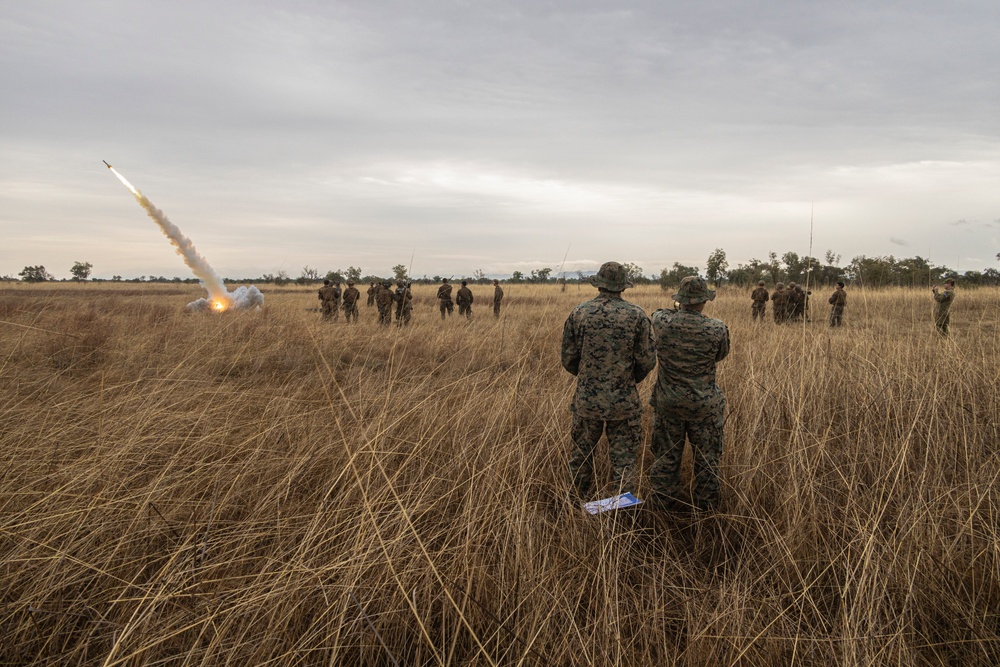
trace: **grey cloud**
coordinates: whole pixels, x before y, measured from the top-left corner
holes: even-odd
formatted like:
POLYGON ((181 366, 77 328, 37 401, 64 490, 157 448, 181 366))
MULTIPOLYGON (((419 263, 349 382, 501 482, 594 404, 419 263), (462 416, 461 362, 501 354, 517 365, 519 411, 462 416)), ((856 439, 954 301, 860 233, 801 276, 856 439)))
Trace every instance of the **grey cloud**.
POLYGON ((893 237, 890 237, 889 242, 895 245, 902 246, 909 246, 908 242, 902 239, 897 238, 893 237))

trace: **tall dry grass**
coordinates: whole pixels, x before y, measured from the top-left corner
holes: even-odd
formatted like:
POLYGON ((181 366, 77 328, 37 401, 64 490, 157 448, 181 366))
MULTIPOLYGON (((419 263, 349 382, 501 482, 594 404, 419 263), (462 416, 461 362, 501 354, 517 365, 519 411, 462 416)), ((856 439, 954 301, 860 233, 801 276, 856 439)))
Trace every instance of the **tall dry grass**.
MULTIPOLYGON (((366 307, 357 326, 320 322, 313 290, 270 289, 262 313, 196 317, 180 312, 199 292, 184 286, 40 286, 0 289, 0 664, 664 665, 878 665, 995 664, 1000 658, 1000 537, 998 531, 999 290, 961 291, 955 304, 952 340, 934 335, 926 291, 850 292, 845 328, 830 332, 818 303, 816 323, 781 327, 750 323, 748 294, 726 291, 708 309, 730 325, 734 348, 719 370, 728 403, 724 507, 716 514, 674 518, 644 511, 591 517, 568 504, 565 472, 572 379, 558 364, 561 325, 571 306, 594 295, 592 288, 510 286, 503 319, 495 322, 488 311, 489 288, 479 287, 474 321, 439 321, 428 287, 417 287, 413 326, 382 331, 366 307)), ((625 293, 648 310, 665 305, 665 294, 653 286, 625 293)))

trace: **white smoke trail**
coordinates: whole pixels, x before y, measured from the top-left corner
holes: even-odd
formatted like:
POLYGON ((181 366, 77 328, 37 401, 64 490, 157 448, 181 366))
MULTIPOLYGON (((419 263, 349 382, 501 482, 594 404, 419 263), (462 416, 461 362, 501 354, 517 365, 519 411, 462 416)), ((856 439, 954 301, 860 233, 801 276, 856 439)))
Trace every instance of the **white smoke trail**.
POLYGON ((112 167, 108 165, 113 174, 126 186, 149 216, 153 219, 181 257, 209 294, 209 299, 200 299, 187 305, 187 309, 191 311, 212 310, 221 312, 231 309, 246 309, 260 306, 263 302, 263 294, 255 287, 241 287, 231 294, 226 288, 223 280, 197 251, 192 241, 136 188, 112 167))

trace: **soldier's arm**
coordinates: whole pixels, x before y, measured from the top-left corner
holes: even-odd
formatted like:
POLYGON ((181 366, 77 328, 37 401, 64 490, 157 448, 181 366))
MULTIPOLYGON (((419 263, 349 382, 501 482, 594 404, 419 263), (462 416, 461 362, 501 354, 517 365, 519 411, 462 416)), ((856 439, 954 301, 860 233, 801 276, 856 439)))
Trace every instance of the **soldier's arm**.
POLYGON ((656 349, 650 319, 643 313, 634 343, 634 349, 633 378, 637 383, 642 381, 656 366, 656 349))
POLYGON ((575 333, 575 325, 571 314, 567 319, 564 325, 561 352, 561 362, 565 370, 575 376, 578 374, 581 354, 575 333))
POLYGON ((724 325, 724 334, 715 358, 717 362, 722 360, 729 354, 730 348, 730 339, 728 327, 724 325))

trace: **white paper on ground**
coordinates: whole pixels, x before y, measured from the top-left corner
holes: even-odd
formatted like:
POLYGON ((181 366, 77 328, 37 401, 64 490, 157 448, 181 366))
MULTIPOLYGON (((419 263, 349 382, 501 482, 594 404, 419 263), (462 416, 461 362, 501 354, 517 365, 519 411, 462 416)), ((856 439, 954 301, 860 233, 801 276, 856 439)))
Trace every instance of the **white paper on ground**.
POLYGON ((637 505, 643 502, 631 493, 625 493, 600 500, 588 502, 584 504, 584 509, 592 515, 604 512, 637 505))

